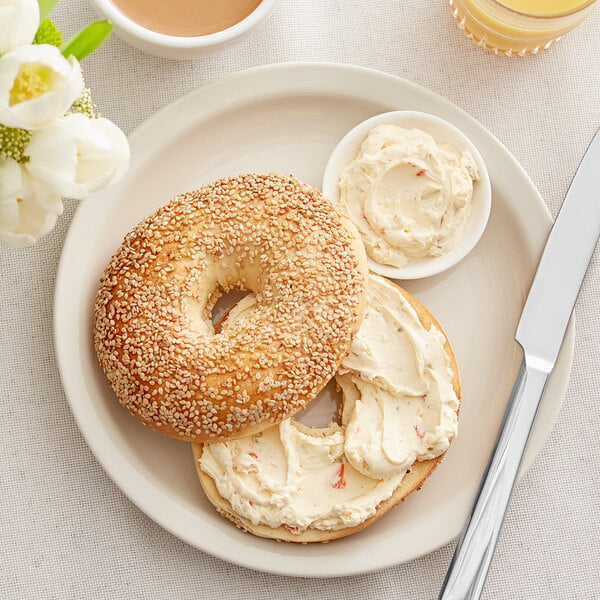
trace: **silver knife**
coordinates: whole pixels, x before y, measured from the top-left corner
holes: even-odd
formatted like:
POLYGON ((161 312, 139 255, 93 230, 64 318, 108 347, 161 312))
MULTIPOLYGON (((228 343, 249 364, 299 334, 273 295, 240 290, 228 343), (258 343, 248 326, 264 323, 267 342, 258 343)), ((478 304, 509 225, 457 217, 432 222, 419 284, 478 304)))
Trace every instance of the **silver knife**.
POLYGON ((556 361, 576 299, 600 234, 600 129, 595 135, 580 164, 547 241, 514 337, 523 349, 523 360, 507 406, 499 434, 477 494, 475 502, 459 541, 440 593, 437 600, 475 600, 480 597, 533 423, 548 379, 556 361))

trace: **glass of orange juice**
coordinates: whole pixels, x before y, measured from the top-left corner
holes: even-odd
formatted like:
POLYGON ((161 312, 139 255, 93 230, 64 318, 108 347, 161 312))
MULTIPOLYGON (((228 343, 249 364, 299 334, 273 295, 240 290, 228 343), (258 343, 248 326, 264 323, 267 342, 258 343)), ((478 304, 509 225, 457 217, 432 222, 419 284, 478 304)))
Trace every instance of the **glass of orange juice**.
POLYGON ((478 45, 495 53, 509 56, 534 54, 548 47, 565 33, 583 21, 592 9, 596 0, 449 0, 453 15, 461 29, 478 45))

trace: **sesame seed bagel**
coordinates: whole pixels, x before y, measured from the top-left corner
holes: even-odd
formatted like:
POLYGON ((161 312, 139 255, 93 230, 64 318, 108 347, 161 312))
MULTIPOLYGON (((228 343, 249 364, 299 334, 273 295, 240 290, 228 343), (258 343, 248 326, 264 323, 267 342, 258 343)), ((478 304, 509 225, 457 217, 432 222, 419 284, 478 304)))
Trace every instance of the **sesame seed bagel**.
MULTIPOLYGON (((238 527, 245 531, 258 536, 283 541, 300 543, 327 542, 356 533, 374 522, 414 491, 419 490, 425 481, 433 472, 445 455, 445 451, 430 460, 418 460, 411 465, 388 497, 377 504, 372 514, 360 522, 346 527, 325 528, 313 525, 301 530, 284 524, 277 527, 267 525, 263 522, 254 522, 236 510, 230 501, 221 494, 213 477, 202 468, 201 461, 207 446, 203 444, 193 444, 192 448, 197 472, 202 487, 207 497, 221 515, 229 519, 238 527)), ((451 379, 451 386, 459 404, 461 395, 461 390, 458 367, 454 353, 446 335, 437 321, 425 307, 406 291, 398 287, 398 289, 416 312, 419 321, 425 329, 435 328, 443 335, 443 350, 447 356, 451 379)), ((299 436, 309 439, 332 439, 336 436, 344 435, 344 425, 333 423, 325 428, 310 428, 292 418, 289 423, 292 431, 296 430, 299 436)), ((248 453, 258 461, 262 459, 275 465, 280 459, 272 452, 266 452, 272 442, 268 437, 272 435, 278 438, 286 434, 279 431, 279 426, 262 433, 260 439, 247 446, 252 450, 248 453)), ((342 456, 340 479, 344 477, 350 481, 355 476, 352 465, 342 456)), ((252 463, 246 464, 245 455, 241 455, 236 460, 244 472, 253 473, 252 463)), ((330 490, 308 487, 308 494, 332 494, 330 490)), ((337 505, 338 500, 332 500, 335 513, 346 510, 343 503, 337 505)), ((311 506, 317 501, 307 497, 303 506, 311 506)), ((295 450, 285 460, 299 460, 295 450)), ((361 494, 368 494, 370 489, 366 486, 361 494)), ((262 482, 265 475, 258 474, 257 478, 262 482)), ((307 460, 311 465, 315 458, 311 456, 307 460)), ((249 503, 258 502, 253 496, 249 503)), ((330 487, 339 487, 339 481, 330 487)), ((328 451, 333 453, 333 443, 328 451)), ((227 322, 227 314, 221 322, 227 322)), ((301 461, 298 468, 303 468, 301 461)), ((270 485, 266 478, 265 485, 270 485)))
POLYGON ((340 365, 361 323, 365 307, 366 259, 363 245, 353 223, 316 190, 288 176, 251 174, 219 180, 198 190, 178 196, 154 212, 127 235, 102 276, 95 303, 93 339, 99 363, 120 402, 147 425, 176 439, 193 442, 219 441, 253 434, 294 414, 318 394, 340 365), (235 323, 215 334, 210 313, 220 294, 234 289, 247 290, 255 296, 256 307, 235 323))

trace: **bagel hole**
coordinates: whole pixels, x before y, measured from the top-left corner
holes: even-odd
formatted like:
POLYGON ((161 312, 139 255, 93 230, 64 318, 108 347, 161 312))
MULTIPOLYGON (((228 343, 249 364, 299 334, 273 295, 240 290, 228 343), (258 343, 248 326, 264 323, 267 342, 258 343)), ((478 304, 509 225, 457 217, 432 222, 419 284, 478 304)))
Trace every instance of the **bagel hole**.
POLYGON ((312 402, 294 416, 295 420, 308 427, 315 428, 324 428, 333 422, 341 425, 340 414, 340 410, 342 399, 342 394, 333 377, 312 402))
POLYGON ((216 301, 210 312, 212 324, 216 327, 218 323, 229 311, 233 307, 251 292, 247 290, 234 289, 230 291, 222 293, 216 301))

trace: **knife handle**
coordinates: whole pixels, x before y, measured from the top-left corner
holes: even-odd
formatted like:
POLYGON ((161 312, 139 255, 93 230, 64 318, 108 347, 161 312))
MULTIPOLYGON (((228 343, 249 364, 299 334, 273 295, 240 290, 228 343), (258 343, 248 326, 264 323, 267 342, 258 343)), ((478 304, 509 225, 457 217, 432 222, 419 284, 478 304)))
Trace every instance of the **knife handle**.
POLYGON ((480 597, 523 456, 541 398, 549 376, 544 368, 532 368, 524 358, 511 394, 498 437, 477 494, 476 499, 458 544, 437 600, 476 600, 480 597))

